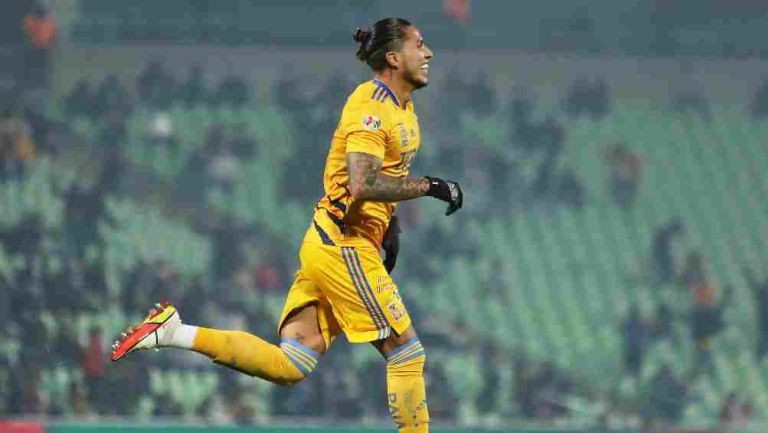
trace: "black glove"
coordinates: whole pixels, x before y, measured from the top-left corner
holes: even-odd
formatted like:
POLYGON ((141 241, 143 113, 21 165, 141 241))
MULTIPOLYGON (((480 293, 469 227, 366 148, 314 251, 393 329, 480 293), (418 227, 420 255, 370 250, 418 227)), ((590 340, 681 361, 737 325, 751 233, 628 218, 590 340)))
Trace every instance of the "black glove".
POLYGON ((398 217, 393 215, 390 220, 388 228, 384 235, 382 246, 385 252, 385 256, 384 265, 389 274, 391 273, 396 264, 397 256, 399 252, 399 237, 400 231, 398 217))
POLYGON ((426 194, 448 203, 449 204, 446 210, 446 216, 450 215, 462 207, 463 201, 463 193, 458 183, 451 181, 427 176, 429 183, 429 189, 426 194))

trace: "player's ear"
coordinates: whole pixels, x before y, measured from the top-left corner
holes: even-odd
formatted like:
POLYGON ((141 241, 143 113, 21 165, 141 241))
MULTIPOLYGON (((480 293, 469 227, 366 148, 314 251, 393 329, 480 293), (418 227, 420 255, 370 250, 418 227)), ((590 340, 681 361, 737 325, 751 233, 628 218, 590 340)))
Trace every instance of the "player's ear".
POLYGON ((399 55, 394 51, 389 51, 385 54, 385 58, 389 66, 393 68, 393 69, 397 69, 399 67, 400 59, 399 55))

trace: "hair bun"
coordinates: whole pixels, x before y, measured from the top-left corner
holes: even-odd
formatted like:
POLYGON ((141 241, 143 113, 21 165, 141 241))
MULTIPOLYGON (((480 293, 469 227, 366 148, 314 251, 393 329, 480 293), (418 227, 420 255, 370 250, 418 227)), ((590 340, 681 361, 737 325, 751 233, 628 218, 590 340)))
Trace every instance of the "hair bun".
POLYGON ((357 42, 365 44, 364 43, 370 38, 372 34, 372 30, 369 28, 367 29, 357 28, 354 35, 354 40, 357 42))

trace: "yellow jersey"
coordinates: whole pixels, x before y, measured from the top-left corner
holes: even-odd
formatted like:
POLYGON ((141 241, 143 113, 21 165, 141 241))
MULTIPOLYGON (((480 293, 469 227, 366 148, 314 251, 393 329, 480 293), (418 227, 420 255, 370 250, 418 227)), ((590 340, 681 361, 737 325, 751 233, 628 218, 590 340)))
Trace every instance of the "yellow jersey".
POLYGON ((395 203, 380 202, 354 199, 350 193, 346 153, 351 152, 363 152, 383 159, 382 174, 395 177, 404 177, 409 175, 411 163, 420 146, 420 130, 412 102, 403 105, 385 83, 375 79, 360 84, 347 99, 339 122, 332 139, 324 171, 324 195, 316 207, 312 223, 304 240, 332 245, 380 248, 383 236, 396 207, 395 203))

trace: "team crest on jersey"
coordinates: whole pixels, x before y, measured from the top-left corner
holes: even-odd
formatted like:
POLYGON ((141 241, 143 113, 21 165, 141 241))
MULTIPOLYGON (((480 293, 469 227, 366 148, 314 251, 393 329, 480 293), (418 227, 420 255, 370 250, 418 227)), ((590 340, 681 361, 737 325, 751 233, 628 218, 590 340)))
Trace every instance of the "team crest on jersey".
POLYGON ((363 116, 362 124, 365 129, 374 132, 381 128, 382 122, 378 117, 370 115, 363 116))

